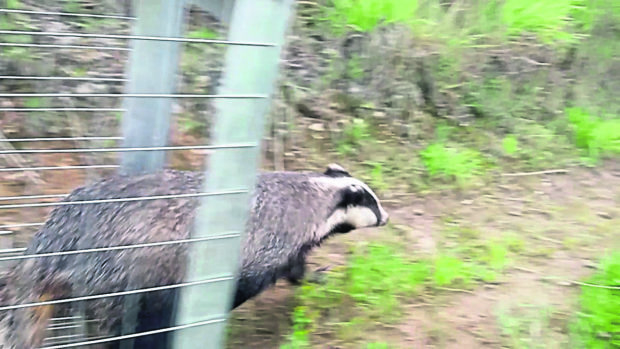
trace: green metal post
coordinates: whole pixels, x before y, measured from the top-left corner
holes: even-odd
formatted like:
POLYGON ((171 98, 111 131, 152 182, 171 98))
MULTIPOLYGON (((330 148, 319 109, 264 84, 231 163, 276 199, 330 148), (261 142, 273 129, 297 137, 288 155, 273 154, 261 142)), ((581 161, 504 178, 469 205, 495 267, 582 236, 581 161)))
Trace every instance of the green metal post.
MULTIPOLYGON (((232 12, 228 39, 234 41, 249 41, 273 43, 276 47, 261 47, 229 46, 227 50, 223 80, 218 93, 256 93, 271 96, 278 76, 280 56, 293 6, 294 0, 236 0, 232 12)), ((215 145, 236 142, 257 142, 256 148, 216 150, 210 157, 205 184, 205 192, 231 189, 246 188, 250 190, 254 188, 260 153, 260 143, 263 135, 264 119, 270 105, 270 98, 262 99, 234 100, 218 99, 215 103, 217 113, 212 135, 215 145)), ((227 319, 236 282, 232 281, 205 284, 181 289, 177 306, 176 325, 181 326, 216 318, 227 319)), ((204 197, 192 233, 194 237, 202 237, 229 231, 243 232, 249 211, 249 194, 224 197, 204 197)), ((240 244, 243 237, 191 245, 187 281, 195 281, 224 276, 236 275, 240 259, 240 244)), ((174 335, 173 348, 179 349, 206 348, 221 348, 224 343, 226 322, 222 321, 199 327, 191 327, 176 331, 174 335)))

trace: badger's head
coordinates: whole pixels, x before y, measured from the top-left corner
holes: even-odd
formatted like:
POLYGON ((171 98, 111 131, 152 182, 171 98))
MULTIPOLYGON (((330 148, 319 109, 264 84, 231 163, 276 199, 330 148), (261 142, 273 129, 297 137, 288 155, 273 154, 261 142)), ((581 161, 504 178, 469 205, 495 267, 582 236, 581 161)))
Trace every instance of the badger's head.
POLYGON ((333 194, 333 208, 329 213, 327 220, 327 233, 325 237, 332 234, 341 233, 347 233, 352 230, 361 228, 382 226, 387 224, 389 217, 388 213, 384 210, 377 196, 367 184, 351 176, 345 169, 338 165, 330 163, 323 175, 317 178, 323 184, 328 186, 333 194))

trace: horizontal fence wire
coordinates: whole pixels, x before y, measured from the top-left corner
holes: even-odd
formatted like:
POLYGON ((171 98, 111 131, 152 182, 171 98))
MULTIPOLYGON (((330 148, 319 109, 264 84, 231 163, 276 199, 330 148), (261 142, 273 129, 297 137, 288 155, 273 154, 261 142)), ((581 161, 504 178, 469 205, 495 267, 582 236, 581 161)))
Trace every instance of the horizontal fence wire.
POLYGON ((160 329, 125 335, 81 342, 52 346, 42 347, 39 349, 58 349, 69 348, 88 345, 92 345, 115 341, 135 338, 150 335, 180 330, 197 327, 204 326, 212 324, 225 322, 227 317, 223 316, 218 318, 197 322, 189 324, 176 326, 160 329))
POLYGON ((56 108, 0 108, 0 112, 4 111, 5 112, 124 112, 127 110, 123 108, 81 108, 61 107, 56 108))
POLYGON ((276 47, 276 45, 272 43, 247 42, 207 39, 172 37, 151 36, 133 35, 107 34, 77 33, 65 32, 28 31, 12 30, 0 30, 0 35, 21 35, 44 36, 69 37, 108 39, 135 40, 158 41, 179 42, 194 43, 219 44, 241 46, 266 47, 276 47))
POLYGON ((84 137, 57 137, 35 138, 4 138, 0 139, 0 142, 31 142, 52 141, 79 141, 102 140, 123 140, 125 137, 111 136, 94 136, 90 137, 86 136, 84 137))
MULTIPOLYGON (((26 255, 3 257, 0 258, 0 262, 7 261, 53 257, 65 256, 79 254, 94 253, 143 248, 165 246, 178 244, 197 243, 202 242, 236 238, 241 236, 239 232, 231 232, 229 233, 218 234, 206 237, 199 238, 181 239, 156 242, 137 244, 112 246, 77 250, 63 251, 26 255)), ((6 249, 8 250, 13 250, 10 253, 24 252, 27 248, 6 249)))
POLYGON ((94 300, 111 297, 117 297, 138 294, 161 291, 185 287, 189 287, 193 286, 202 285, 219 282, 233 280, 235 276, 229 275, 220 277, 212 278, 196 281, 165 285, 153 287, 114 292, 92 295, 54 300, 38 302, 19 304, 0 306, 0 311, 12 310, 42 306, 94 300))
POLYGON ((2 249, 0 250, 0 254, 7 254, 23 252, 27 249, 25 248, 13 248, 9 249, 2 249))
POLYGON ((107 50, 122 51, 130 51, 133 49, 126 47, 104 46, 80 45, 54 44, 44 44, 22 43, 18 43, 0 42, 0 47, 4 46, 7 47, 20 47, 43 48, 49 48, 82 49, 107 50))
POLYGON ((122 97, 145 98, 196 98, 219 99, 264 99, 268 97, 266 95, 256 94, 224 95, 216 94, 217 95, 207 94, 168 94, 146 93, 148 94, 140 93, 112 93, 114 94, 106 93, 1 93, 0 98, 33 97, 100 97, 113 98, 122 97))
POLYGON ((0 76, 0 80, 48 80, 59 81, 57 80, 65 81, 63 80, 70 81, 90 81, 113 82, 124 82, 129 80, 122 78, 112 78, 90 77, 74 77, 46 76, 0 76))
POLYGON ((134 20, 137 18, 133 17, 120 15, 108 15, 94 14, 80 13, 64 12, 42 11, 27 10, 9 9, 0 9, 0 13, 16 13, 20 14, 41 15, 64 16, 80 17, 101 18, 111 19, 130 20, 134 20))
POLYGON ((7 172, 28 171, 33 171, 56 170, 63 170, 86 169, 92 169, 107 168, 105 169, 119 168, 121 165, 70 165, 66 166, 49 166, 27 167, 23 167, 1 168, 0 172, 7 172))
POLYGON ((106 199, 75 201, 65 201, 46 203, 13 204, 0 205, 0 209, 9 209, 22 208, 39 207, 62 206, 67 206, 91 204, 113 203, 124 202, 129 202, 166 199, 201 197, 216 196, 240 194, 244 194, 250 191, 246 189, 238 189, 236 190, 232 190, 213 192, 191 193, 168 195, 145 196, 139 197, 118 198, 106 199))
POLYGON ((32 195, 10 196, 6 196, 0 197, 0 201, 10 201, 29 200, 40 199, 59 198, 64 197, 68 195, 69 194, 41 194, 39 195, 32 195))
POLYGON ((119 152, 153 151, 176 150, 193 150, 197 149, 210 150, 224 149, 247 148, 257 147, 257 143, 241 143, 237 144, 213 145, 178 146, 147 147, 143 147, 93 148, 74 148, 52 149, 20 149, 0 150, 0 155, 12 154, 59 153, 76 153, 119 152))
POLYGON ((37 226, 41 226, 45 224, 44 222, 39 222, 37 223, 26 223, 10 224, 0 225, 0 229, 14 228, 33 227, 37 226))

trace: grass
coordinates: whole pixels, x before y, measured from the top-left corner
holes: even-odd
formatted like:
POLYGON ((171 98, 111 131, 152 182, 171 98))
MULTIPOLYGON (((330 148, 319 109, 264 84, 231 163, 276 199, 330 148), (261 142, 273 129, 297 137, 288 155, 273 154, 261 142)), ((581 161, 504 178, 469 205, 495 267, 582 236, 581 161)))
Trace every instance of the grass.
POLYGON ((189 31, 186 36, 187 38, 200 39, 216 39, 219 35, 214 31, 209 28, 205 27, 201 28, 199 28, 189 31))
MULTIPOLYGON (((588 28, 590 24, 586 17, 580 13, 585 10, 586 1, 580 0, 506 0, 500 8, 500 13, 501 23, 506 29, 506 33, 510 36, 518 36, 524 33, 536 33, 542 42, 573 40, 575 37, 567 27, 572 23, 579 21, 578 25, 584 28, 588 28)), ((493 5, 494 1, 491 1, 489 6, 493 5)))
POLYGON ((587 157, 593 160, 597 160, 602 156, 615 155, 620 154, 620 119, 616 118, 612 119, 604 119, 591 115, 581 108, 567 108, 566 113, 569 121, 571 125, 576 146, 584 150, 587 157))
POLYGON ((547 348, 554 344, 553 339, 549 337, 551 330, 551 316, 552 310, 549 306, 545 306, 528 304, 523 304, 516 306, 499 306, 497 313, 497 317, 503 339, 505 346, 516 349, 535 348, 547 348))
POLYGON ((341 34, 348 28, 362 32, 369 32, 382 25, 398 23, 410 26, 414 32, 435 38, 442 37, 453 43, 467 43, 474 36, 500 37, 504 40, 518 37, 527 33, 536 35, 542 43, 563 42, 573 42, 579 37, 578 33, 590 30, 593 19, 592 11, 584 0, 506 0, 501 2, 496 0, 479 3, 465 1, 452 3, 448 8, 435 1, 403 0, 333 0, 325 9, 325 19, 329 21, 331 30, 337 34, 341 34), (460 21, 454 21, 458 16, 460 21))
POLYGON ((616 289, 602 288, 582 285, 580 299, 580 309, 571 327, 571 331, 576 341, 580 346, 594 349, 620 348, 620 289, 620 251, 616 250, 602 258, 597 272, 586 281, 591 284, 617 288, 616 289))
POLYGON ((342 32, 347 26, 359 31, 369 31, 384 23, 405 22, 412 19, 418 6, 418 0, 364 0, 360 1, 350 0, 334 0, 332 8, 328 9, 327 14, 327 19, 333 23, 332 29, 336 32, 342 32))
POLYGON ((295 297, 297 305, 292 316, 292 331, 282 348, 301 348, 312 342, 312 332, 329 333, 346 342, 362 344, 365 337, 364 328, 371 328, 377 322, 386 325, 398 323, 402 318, 406 304, 413 302, 418 298, 424 298, 435 289, 441 291, 444 287, 459 288, 466 288, 476 283, 476 280, 489 281, 495 280, 496 273, 502 270, 509 262, 508 256, 511 246, 520 245, 513 240, 489 241, 484 243, 476 255, 472 254, 468 256, 458 249, 443 248, 434 258, 414 258, 405 252, 404 246, 397 242, 389 242, 357 243, 353 245, 346 265, 332 269, 323 283, 313 283, 307 282, 297 289, 295 297), (492 278, 486 275, 492 273, 492 278))
POLYGON ((483 162, 481 154, 475 150, 467 149, 459 149, 447 146, 441 143, 435 143, 428 146, 420 152, 422 160, 431 178, 442 177, 450 180, 454 180, 458 183, 463 183, 475 176, 483 171, 483 162))
POLYGON ((358 150, 362 143, 370 141, 373 139, 371 132, 371 128, 368 122, 360 118, 354 118, 351 124, 348 124, 343 131, 342 137, 336 141, 336 148, 338 152, 344 155, 349 155, 358 150))

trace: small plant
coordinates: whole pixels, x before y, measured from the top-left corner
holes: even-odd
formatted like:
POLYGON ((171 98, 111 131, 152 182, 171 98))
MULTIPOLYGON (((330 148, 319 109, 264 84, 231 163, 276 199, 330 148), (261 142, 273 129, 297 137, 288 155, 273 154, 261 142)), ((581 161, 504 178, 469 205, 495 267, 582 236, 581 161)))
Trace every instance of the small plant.
MULTIPOLYGON (((505 0, 500 8, 501 20, 509 36, 516 36, 526 32, 534 33, 538 35, 541 40, 549 42, 553 40, 571 40, 575 37, 566 29, 571 20, 571 15, 576 15, 585 8, 585 1, 579 0, 505 0)), ((491 1, 489 6, 495 6, 495 1, 491 1)))
POLYGON ((196 29, 188 32, 187 34, 187 38, 204 39, 214 39, 218 37, 218 34, 214 31, 208 28, 204 27, 202 28, 196 29))
POLYGON ((497 317, 506 347, 518 349, 523 348, 547 348, 553 343, 549 336, 551 332, 551 321, 552 309, 546 305, 540 305, 524 304, 516 306, 500 306, 497 311, 497 317))
POLYGON ((21 7, 21 2, 18 0, 6 0, 6 5, 7 9, 20 9, 21 7))
POLYGON ((372 139, 370 131, 370 127, 368 123, 363 119, 355 118, 352 123, 346 126, 343 132, 342 138, 336 142, 336 146, 337 150, 341 153, 346 155, 350 154, 356 150, 363 142, 372 139))
POLYGON ((433 276, 435 284, 439 286, 445 286, 453 284, 458 280, 467 285, 471 280, 471 269, 465 262, 455 257, 448 255, 440 255, 435 259, 434 270, 434 274, 433 276))
POLYGON ((366 349, 389 349, 390 347, 388 343, 382 342, 371 342, 366 345, 366 349))
POLYGON ((591 116, 584 110, 580 108, 570 108, 566 111, 569 122, 572 124, 575 144, 580 148, 585 150, 591 159, 596 160, 601 156, 613 154, 620 154, 620 119, 614 119, 604 120, 598 117, 591 116))
POLYGON ((421 290, 423 283, 430 274, 429 266, 425 263, 417 263, 410 261, 399 255, 395 249, 386 245, 372 244, 355 253, 347 270, 348 278, 346 289, 347 293, 359 304, 365 307, 372 312, 377 312, 386 316, 396 313, 399 303, 397 296, 415 294, 421 290))
POLYGON ((422 159, 431 177, 444 176, 455 180, 459 183, 464 182, 480 172, 483 164, 480 153, 476 151, 467 149, 465 150, 459 150, 454 148, 450 148, 440 143, 436 143, 430 145, 420 153, 422 159))
POLYGON ((514 135, 507 135, 502 141, 502 146, 505 154, 510 155, 512 155, 516 153, 519 149, 518 145, 518 141, 514 135))
POLYGON ((620 251, 615 251, 602 258, 597 272, 587 280, 588 285, 582 286, 582 292, 580 296, 580 309, 571 329, 576 341, 586 348, 615 348, 620 347, 620 288, 620 251))
POLYGON ((307 308, 303 306, 299 306, 294 309, 293 316, 293 332, 289 335, 287 343, 280 346, 280 349, 300 349, 309 347, 309 328, 312 324, 312 320, 307 317, 307 308))
POLYGON ((371 187, 379 191, 387 190, 388 186, 384 179, 384 169, 382 163, 376 162, 366 162, 366 164, 370 166, 369 175, 368 181, 371 187))
POLYGON ((418 0, 333 0, 333 8, 328 10, 327 19, 331 21, 336 32, 341 31, 344 27, 349 26, 359 31, 371 31, 382 23, 407 22, 411 20, 418 6, 418 0))

